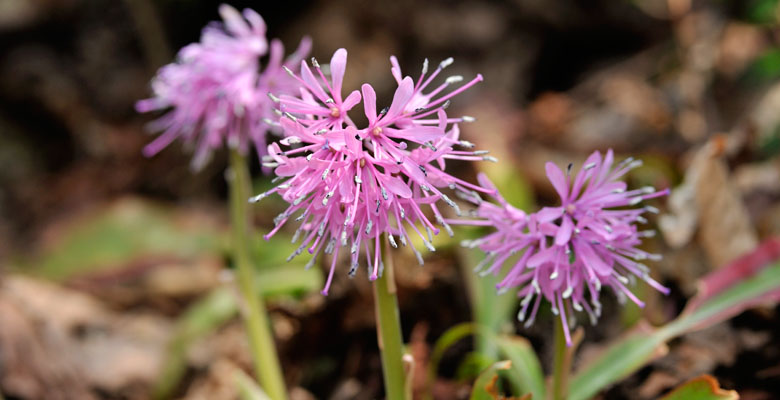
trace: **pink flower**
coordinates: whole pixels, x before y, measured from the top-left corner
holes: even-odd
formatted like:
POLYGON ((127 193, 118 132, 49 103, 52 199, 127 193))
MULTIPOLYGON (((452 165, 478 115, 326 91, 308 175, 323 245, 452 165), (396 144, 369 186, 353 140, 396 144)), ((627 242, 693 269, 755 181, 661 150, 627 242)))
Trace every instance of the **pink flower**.
MULTIPOLYGON (((382 273, 381 236, 385 235, 390 246, 406 245, 416 233, 430 251, 436 251, 431 242, 439 230, 423 211, 430 208, 438 225, 451 230, 437 206, 439 199, 457 210, 456 204, 439 189, 446 187, 466 193, 483 189, 446 174, 444 170, 446 159, 480 160, 489 158, 482 152, 452 150, 455 145, 474 147, 470 143, 459 140, 458 123, 471 118, 447 118, 443 103, 452 96, 479 81, 481 76, 453 92, 430 102, 418 102, 423 108, 409 106, 428 83, 416 86, 410 77, 401 79, 390 106, 377 113, 376 95, 371 85, 363 84, 360 92, 354 91, 342 101, 341 93, 347 55, 345 49, 338 49, 330 62, 331 80, 327 79, 315 59, 312 63, 319 79, 315 77, 305 62, 301 66, 301 78, 289 71, 303 86, 300 98, 279 95, 280 110, 285 112, 279 123, 286 136, 280 143, 285 146, 299 146, 283 152, 278 144, 271 144, 264 166, 274 168, 282 184, 250 200, 257 201, 276 192, 291 205, 275 219, 276 226, 266 237, 273 236, 291 217, 301 223, 293 239, 303 238, 301 244, 290 259, 306 250, 313 255, 310 266, 320 253, 332 254, 331 266, 323 294, 328 293, 340 252, 349 251, 351 276, 357 272, 360 254, 365 254, 370 279, 374 280, 382 273), (359 128, 346 114, 361 101, 368 125, 359 128)), ((423 264, 422 255, 413 248, 419 262, 423 264)))
POLYGON ((552 312, 560 317, 563 323, 567 342, 570 344, 569 327, 573 320, 573 311, 586 311, 594 324, 601 311, 599 296, 602 287, 610 287, 622 302, 626 297, 641 307, 645 305, 628 290, 627 285, 636 276, 666 295, 669 290, 650 278, 648 268, 640 261, 660 259, 660 255, 648 253, 637 248, 642 238, 652 236, 653 231, 638 231, 636 224, 648 222, 641 215, 646 212, 658 212, 653 206, 636 207, 641 201, 668 194, 668 190, 658 191, 651 187, 626 191, 626 183, 617 180, 642 162, 629 158, 613 166, 614 154, 610 149, 602 160, 600 152, 594 152, 574 178, 570 177, 571 165, 565 174, 553 163, 546 163, 547 175, 562 200, 559 207, 546 207, 535 213, 527 214, 513 207, 504 200, 485 176, 478 177, 482 186, 492 191, 498 204, 483 202, 476 197, 470 199, 479 206, 475 214, 481 219, 462 222, 473 225, 495 226, 496 231, 480 239, 464 244, 484 250, 488 256, 474 269, 482 274, 498 274, 510 258, 519 254, 497 286, 500 292, 516 287, 522 300, 518 319, 529 325, 533 322, 543 296, 552 304, 552 312))
POLYGON ((346 122, 350 122, 347 112, 360 102, 360 93, 356 90, 342 100, 342 86, 348 53, 343 49, 339 49, 334 54, 330 62, 331 80, 327 79, 316 59, 312 58, 312 63, 317 73, 316 77, 305 61, 301 61, 301 77, 297 76, 288 67, 286 70, 292 78, 297 80, 301 88, 300 93, 291 93, 280 96, 281 109, 289 113, 299 115, 298 122, 314 132, 335 128, 343 128, 346 122))
POLYGON ((169 110, 166 114, 151 123, 150 128, 155 131, 163 131, 161 135, 144 149, 144 155, 153 156, 179 137, 195 150, 192 167, 199 170, 209 159, 212 151, 227 145, 246 154, 250 142, 254 144, 260 154, 264 154, 267 144, 265 140, 266 133, 274 124, 270 119, 275 118, 273 102, 267 97, 268 92, 289 93, 297 91, 297 85, 282 69, 282 65, 296 65, 309 51, 310 41, 304 38, 295 54, 282 64, 283 46, 278 40, 272 40, 267 68, 260 74, 260 57, 268 53, 268 43, 265 36, 266 26, 259 14, 249 9, 243 10, 243 15, 233 8, 223 4, 219 8, 224 24, 213 23, 203 29, 200 42, 188 45, 180 50, 176 62, 162 67, 152 82, 154 97, 140 101, 135 105, 139 112, 169 110))

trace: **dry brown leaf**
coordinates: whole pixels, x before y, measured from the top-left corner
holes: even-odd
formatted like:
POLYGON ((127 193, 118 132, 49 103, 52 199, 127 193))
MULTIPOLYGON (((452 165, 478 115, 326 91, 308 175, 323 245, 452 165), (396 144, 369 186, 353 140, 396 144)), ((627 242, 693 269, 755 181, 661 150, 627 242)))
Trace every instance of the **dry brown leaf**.
POLYGON ((716 141, 711 141, 697 151, 686 173, 684 183, 672 191, 669 200, 670 214, 662 216, 658 223, 668 244, 677 249, 688 243, 698 228, 699 240, 711 264, 716 268, 722 266, 757 246, 758 239, 746 208, 731 178, 725 162, 721 157, 722 144, 716 141))
POLYGON ((78 396, 93 389, 114 393, 121 393, 125 399, 140 399, 148 397, 151 384, 157 379, 171 330, 171 322, 153 314, 136 313, 116 314, 90 296, 46 282, 19 276, 6 276, 0 289, 0 302, 8 312, 0 313, 0 352, 5 358, 2 363, 14 374, 1 374, 4 388, 13 387, 22 388, 16 390, 47 393, 42 397, 34 395, 20 397, 58 399, 52 388, 62 387, 66 397, 91 399, 91 395, 78 396), (13 379, 12 386, 7 386, 5 379, 13 379))

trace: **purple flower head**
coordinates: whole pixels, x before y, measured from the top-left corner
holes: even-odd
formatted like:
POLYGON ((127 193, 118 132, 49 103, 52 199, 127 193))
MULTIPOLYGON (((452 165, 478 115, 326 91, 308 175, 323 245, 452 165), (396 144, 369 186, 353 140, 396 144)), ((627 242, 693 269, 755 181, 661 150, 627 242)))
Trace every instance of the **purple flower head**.
MULTIPOLYGON (((440 189, 445 187, 465 193, 484 189, 444 173, 446 159, 475 160, 491 159, 482 152, 455 150, 453 146, 474 147, 471 143, 459 139, 458 122, 473 120, 469 117, 448 118, 444 109, 448 98, 481 80, 481 76, 451 93, 427 103, 427 108, 409 106, 428 83, 416 85, 410 77, 401 79, 390 106, 378 112, 375 90, 368 84, 362 85, 361 91, 354 91, 342 101, 341 93, 347 53, 341 48, 334 55, 330 65, 331 79, 327 79, 317 60, 312 60, 318 79, 304 62, 301 66, 301 78, 289 71, 304 86, 300 97, 282 96, 277 97, 283 115, 279 123, 286 136, 279 144, 291 148, 283 151, 278 144, 271 144, 263 166, 275 168, 277 179, 284 182, 250 200, 257 201, 276 192, 291 205, 275 219, 275 228, 265 236, 273 236, 291 217, 301 223, 293 239, 302 241, 290 259, 306 250, 313 255, 310 266, 320 253, 332 254, 331 268, 322 294, 327 294, 333 277, 339 253, 348 252, 351 262, 350 277, 357 273, 361 253, 365 254, 370 279, 374 280, 382 273, 381 236, 385 236, 390 246, 407 245, 416 234, 430 251, 435 251, 431 242, 439 230, 431 220, 430 213, 437 224, 451 231, 437 205, 440 199, 460 213, 456 204, 440 189), (359 128, 346 114, 361 101, 368 125, 359 128)), ((422 255, 411 246, 419 262, 423 264, 422 255)))
POLYGON ((478 177, 482 186, 493 191, 497 204, 482 201, 475 197, 470 198, 478 207, 475 214, 481 219, 462 222, 474 225, 494 226, 496 231, 480 239, 464 243, 470 247, 478 247, 488 255, 475 269, 483 275, 499 273, 508 259, 519 253, 519 257, 504 275, 497 288, 501 292, 515 288, 522 299, 518 319, 529 325, 533 323, 543 297, 552 304, 552 312, 562 319, 567 343, 570 343, 569 328, 574 322, 573 312, 585 310, 594 325, 601 312, 599 296, 602 287, 610 287, 622 302, 627 298, 641 307, 645 305, 628 290, 627 286, 636 276, 667 295, 668 290, 650 277, 648 268, 642 260, 660 260, 660 255, 648 253, 637 248, 642 238, 652 236, 654 231, 638 231, 636 224, 648 222, 641 216, 646 212, 658 212, 653 206, 636 207, 644 200, 668 194, 668 190, 658 191, 651 187, 628 191, 624 182, 618 180, 631 169, 641 165, 641 161, 629 158, 615 165, 613 153, 610 149, 604 157, 598 152, 594 152, 575 176, 571 177, 571 164, 565 173, 553 163, 546 163, 547 176, 561 199, 561 206, 546 207, 535 213, 527 214, 513 207, 504 200, 485 176, 478 177))
POLYGON ((273 102, 266 95, 271 91, 278 93, 295 93, 298 85, 281 69, 286 65, 295 65, 309 52, 310 40, 305 38, 291 58, 283 62, 283 46, 279 40, 271 41, 269 61, 264 71, 260 72, 260 58, 269 52, 269 46, 265 36, 266 26, 259 14, 247 8, 242 14, 232 7, 222 4, 219 9, 224 22, 211 24, 203 29, 200 42, 191 44, 181 49, 175 62, 161 68, 152 82, 154 97, 140 101, 135 105, 139 112, 170 110, 150 125, 151 130, 163 133, 143 149, 145 155, 152 156, 178 138, 194 148, 193 169, 200 169, 208 160, 212 152, 226 144, 246 154, 252 142, 260 154, 264 154, 266 149, 265 134, 274 125, 270 119, 275 118, 273 102))

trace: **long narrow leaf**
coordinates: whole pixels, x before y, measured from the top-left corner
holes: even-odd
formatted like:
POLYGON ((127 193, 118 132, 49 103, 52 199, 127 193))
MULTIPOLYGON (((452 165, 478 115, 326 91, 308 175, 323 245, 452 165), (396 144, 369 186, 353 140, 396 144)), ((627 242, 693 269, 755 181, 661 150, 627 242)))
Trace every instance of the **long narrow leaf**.
POLYGON ((569 392, 569 400, 585 400, 591 398, 603 389, 629 375, 657 357, 667 353, 664 339, 657 331, 642 321, 638 326, 609 348, 596 360, 581 369, 571 382, 569 392))
POLYGON ((655 330, 644 323, 639 330, 631 332, 588 365, 582 367, 572 381, 570 389, 570 400, 589 399, 608 386, 638 370, 665 349, 665 343, 673 338, 692 331, 705 328, 728 319, 747 309, 762 303, 770 303, 780 301, 780 263, 776 262, 780 255, 780 240, 770 239, 762 244, 757 250, 735 261, 723 269, 712 274, 702 280, 700 294, 692 300, 681 315, 670 323, 655 330))
POLYGON ((519 337, 498 337, 497 342, 502 356, 512 361, 512 366, 509 371, 511 381, 515 386, 518 392, 522 394, 531 393, 534 399, 545 399, 545 391, 544 376, 541 365, 533 349, 527 340, 519 337))
POLYGON ((463 338, 473 335, 478 335, 495 344, 499 350, 501 357, 512 361, 511 368, 507 371, 510 382, 520 394, 532 393, 534 399, 544 399, 545 394, 544 379, 541 365, 533 349, 528 341, 520 337, 512 336, 500 336, 485 328, 473 323, 462 323, 451 328, 439 337, 434 346, 428 367, 428 388, 430 389, 436 376, 436 372, 440 361, 446 350, 463 338))

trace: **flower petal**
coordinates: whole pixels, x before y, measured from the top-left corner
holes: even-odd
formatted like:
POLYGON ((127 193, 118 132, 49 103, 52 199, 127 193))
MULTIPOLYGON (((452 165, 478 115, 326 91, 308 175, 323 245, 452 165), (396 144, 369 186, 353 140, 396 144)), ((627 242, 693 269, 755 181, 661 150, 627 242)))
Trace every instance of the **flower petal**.
POLYGON ((342 87, 343 79, 345 73, 347 58, 347 51, 341 47, 334 54, 330 63, 330 68, 332 80, 332 88, 334 95, 340 97, 342 87))
POLYGON ((403 77, 402 76, 401 69, 398 62, 396 57, 391 55, 390 59, 391 65, 391 72, 399 85, 402 81, 403 77))
POLYGON ((550 181, 559 195, 562 201, 566 201, 568 194, 568 183, 566 177, 558 166, 551 162, 547 162, 545 166, 547 176, 550 181))
POLYGON ((230 32, 237 35, 246 35, 250 34, 249 26, 248 25, 238 10, 231 6, 226 4, 221 4, 218 9, 219 13, 225 24, 225 28, 230 32))
POLYGON ((388 112, 387 113, 385 118, 394 118, 402 113, 411 98, 414 90, 414 83, 410 77, 406 77, 399 85, 395 92, 392 103, 388 112))
POLYGON ((264 35, 266 31, 266 24, 262 16, 255 11, 249 8, 245 8, 242 13, 244 17, 249 23, 251 27, 253 32, 257 35, 264 35))
POLYGON ((401 180, 400 178, 387 175, 381 175, 381 182, 384 187, 389 191, 402 198, 412 198, 412 192, 408 185, 401 180))
POLYGON ((374 123, 377 118, 376 103, 376 94, 372 86, 368 84, 363 84, 361 88, 362 90, 364 105, 364 111, 370 125, 374 123))
POLYGON ((571 238, 574 226, 572 220, 567 215, 563 215, 563 220, 559 228, 555 237, 555 245, 561 246, 567 243, 571 238))
POLYGON ((342 104, 343 110, 344 112, 351 110, 354 106, 360 102, 361 98, 360 92, 356 90, 352 92, 351 92, 349 96, 344 100, 342 104))
POLYGON ((307 89, 322 102, 325 102, 330 97, 323 91, 322 87, 313 74, 307 63, 305 61, 301 61, 301 76, 306 85, 307 89))
POLYGON ((537 221, 540 223, 553 221, 558 218, 563 214, 563 207, 545 207, 536 213, 537 221))

